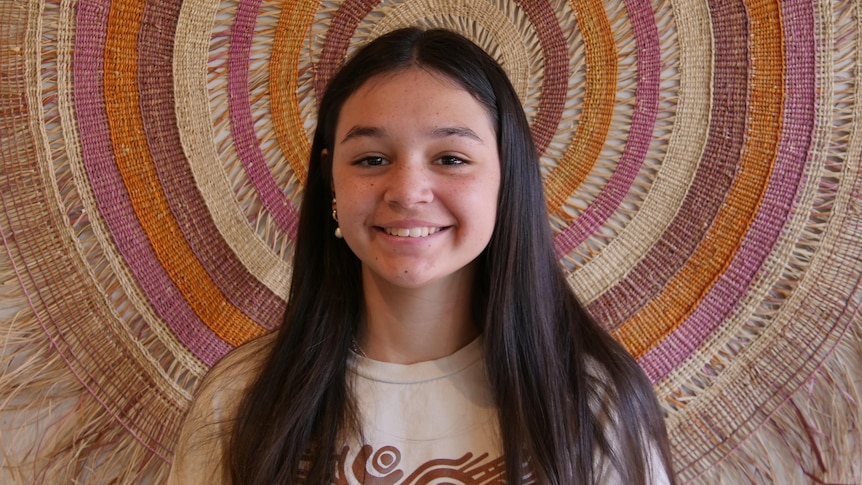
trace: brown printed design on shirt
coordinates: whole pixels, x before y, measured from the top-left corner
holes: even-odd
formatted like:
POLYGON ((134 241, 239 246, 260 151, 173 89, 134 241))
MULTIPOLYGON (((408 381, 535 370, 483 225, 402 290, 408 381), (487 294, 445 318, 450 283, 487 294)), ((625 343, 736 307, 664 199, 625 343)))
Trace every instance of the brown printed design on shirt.
POLYGON ((401 451, 393 446, 385 446, 374 452, 372 446, 364 445, 350 465, 350 469, 346 470, 349 448, 345 447, 337 460, 335 485, 349 485, 348 476, 365 485, 421 485, 442 483, 456 485, 495 485, 506 483, 503 458, 491 459, 487 453, 474 458, 472 453, 468 453, 457 459, 437 459, 429 461, 415 469, 409 474, 398 467, 401 461, 401 451))

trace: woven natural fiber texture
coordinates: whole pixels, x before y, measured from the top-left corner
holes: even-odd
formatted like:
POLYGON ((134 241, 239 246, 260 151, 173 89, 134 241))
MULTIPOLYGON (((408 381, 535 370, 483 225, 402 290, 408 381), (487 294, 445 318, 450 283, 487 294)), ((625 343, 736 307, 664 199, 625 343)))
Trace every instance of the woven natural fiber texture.
POLYGON ((682 483, 862 483, 862 287, 862 3, 858 0, 320 0, 0 0, 0 316, 3 348, 0 357, 0 483, 159 483, 166 475, 181 421, 202 375, 231 349, 278 326, 283 309, 318 97, 334 72, 355 47, 398 26, 415 25, 451 28, 470 37, 503 63, 520 95, 542 156, 548 214, 560 260, 576 293, 646 370, 666 411, 675 462, 682 483))

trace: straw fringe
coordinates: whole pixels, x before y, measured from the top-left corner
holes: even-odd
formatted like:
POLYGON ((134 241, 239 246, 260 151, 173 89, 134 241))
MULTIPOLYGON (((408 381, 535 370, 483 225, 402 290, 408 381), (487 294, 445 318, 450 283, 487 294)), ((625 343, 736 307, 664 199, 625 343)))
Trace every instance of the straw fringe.
POLYGON ((0 252, 0 298, 4 303, 0 313, 0 423, 0 483, 18 484, 91 483, 163 483, 167 474, 167 464, 156 456, 123 427, 81 384, 57 350, 50 345, 18 282, 6 248, 0 252))
MULTIPOLYGON (((57 351, 48 344, 43 331, 19 291, 10 290, 7 283, 1 289, 5 307, 0 329, 0 418, 3 423, 0 434, 0 483, 103 483, 162 483, 166 478, 167 464, 142 445, 84 388, 57 351), (14 308, 14 313, 5 311, 14 308)), ((0 277, 8 282, 12 272, 5 259, 0 266, 0 277)))
POLYGON ((807 384, 771 416, 765 424, 725 460, 692 481, 698 483, 809 484, 813 483, 844 484, 860 483, 862 476, 862 409, 860 403, 862 384, 862 323, 857 315, 856 324, 846 335, 833 354, 812 377, 807 384))

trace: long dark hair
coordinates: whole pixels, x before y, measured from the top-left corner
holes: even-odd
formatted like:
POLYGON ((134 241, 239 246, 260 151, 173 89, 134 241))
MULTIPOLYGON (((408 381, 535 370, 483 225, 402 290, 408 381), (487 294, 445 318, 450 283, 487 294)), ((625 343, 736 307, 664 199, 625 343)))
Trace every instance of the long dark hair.
POLYGON ((347 382, 348 350, 364 315, 360 263, 344 242, 333 237, 336 224, 331 218, 331 159, 336 125, 342 105, 364 83, 378 75, 416 66, 453 79, 487 109, 495 123, 501 167, 501 179, 496 224, 490 243, 480 256, 473 295, 475 311, 484 336, 486 372, 498 408, 507 482, 520 485, 528 472, 541 484, 594 483, 594 455, 607 455, 626 484, 645 484, 649 477, 648 450, 657 450, 658 465, 671 474, 669 450, 662 416, 651 386, 633 358, 588 315, 569 289, 553 249, 537 155, 523 109, 504 71, 488 54, 464 37, 448 31, 408 28, 385 34, 358 51, 331 80, 321 100, 299 224, 287 311, 270 353, 240 405, 232 433, 228 464, 233 483, 328 483, 332 480, 337 446, 347 433, 359 433, 354 404, 347 382), (612 417, 612 425, 603 424, 601 414, 612 417))

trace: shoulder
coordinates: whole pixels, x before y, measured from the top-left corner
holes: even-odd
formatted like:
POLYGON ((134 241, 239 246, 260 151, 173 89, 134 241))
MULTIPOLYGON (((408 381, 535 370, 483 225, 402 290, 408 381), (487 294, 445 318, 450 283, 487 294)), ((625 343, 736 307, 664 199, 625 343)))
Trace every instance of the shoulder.
POLYGON ((261 366, 270 352, 274 339, 274 334, 270 334, 245 344, 230 352, 210 370, 199 387, 187 414, 176 446, 168 484, 206 483, 212 485, 224 482, 224 459, 237 408, 246 391, 254 380, 261 366))
POLYGON ((610 369, 604 364, 594 357, 588 356, 585 360, 585 364, 586 386, 588 390, 588 395, 590 407, 594 414, 602 411, 607 412, 621 393, 621 389, 619 389, 615 383, 610 369))
POLYGON ((198 390, 190 412, 194 412, 197 408, 209 408, 218 414, 229 414, 234 410, 242 396, 254 380, 260 368, 269 354, 274 341, 274 334, 269 334, 246 343, 230 352, 215 365, 208 373, 201 384, 198 390))
POLYGON ((268 355, 275 341, 276 333, 273 332, 252 340, 238 347, 230 352, 215 365, 206 376, 205 381, 226 376, 235 376, 249 371, 253 371, 260 366, 268 355))
POLYGON ((196 394, 196 400, 205 394, 210 393, 230 391, 243 391, 253 380, 265 360, 269 355, 275 339, 275 333, 270 333, 246 343, 230 352, 223 358, 208 372, 196 394))
POLYGON ((661 416, 655 416, 658 410, 649 410, 653 405, 657 405, 655 395, 651 385, 646 384, 647 389, 636 389, 644 386, 644 381, 636 380, 634 389, 630 385, 622 385, 618 379, 614 379, 613 369, 590 357, 586 367, 590 391, 589 404, 598 428, 606 441, 607 448, 595 455, 594 465, 598 484, 618 484, 624 481, 617 467, 628 467, 633 457, 630 453, 636 453, 643 460, 646 483, 654 485, 671 483, 670 472, 665 465, 659 443, 663 439, 664 433, 657 437, 655 426, 650 421, 661 416), (651 401, 648 405, 643 401, 651 401))

